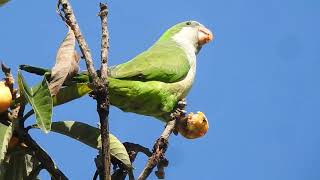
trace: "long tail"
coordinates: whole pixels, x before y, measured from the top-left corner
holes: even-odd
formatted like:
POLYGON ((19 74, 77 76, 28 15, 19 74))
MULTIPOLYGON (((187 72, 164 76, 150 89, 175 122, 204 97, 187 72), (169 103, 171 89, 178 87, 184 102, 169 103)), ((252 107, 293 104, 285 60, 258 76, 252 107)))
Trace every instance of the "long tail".
POLYGON ((27 72, 42 76, 46 74, 47 73, 51 73, 51 70, 49 69, 38 67, 36 67, 28 65, 20 65, 19 68, 20 69, 27 72))
MULTIPOLYGON (((41 76, 45 76, 43 75, 50 76, 51 74, 51 70, 49 69, 38 67, 27 65, 20 65, 19 67, 20 69, 29 73, 35 74, 41 76)), ((80 83, 90 82, 89 75, 88 77, 88 72, 82 72, 73 77, 71 81, 75 82, 80 83)))

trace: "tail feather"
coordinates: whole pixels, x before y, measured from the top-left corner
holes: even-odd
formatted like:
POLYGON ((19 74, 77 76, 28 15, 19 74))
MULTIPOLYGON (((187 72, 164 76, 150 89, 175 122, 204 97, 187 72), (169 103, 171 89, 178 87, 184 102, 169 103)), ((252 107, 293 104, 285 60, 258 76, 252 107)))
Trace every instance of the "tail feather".
POLYGON ((38 67, 27 65, 20 65, 19 68, 20 69, 27 72, 42 76, 46 74, 47 73, 51 73, 51 70, 49 69, 38 67))

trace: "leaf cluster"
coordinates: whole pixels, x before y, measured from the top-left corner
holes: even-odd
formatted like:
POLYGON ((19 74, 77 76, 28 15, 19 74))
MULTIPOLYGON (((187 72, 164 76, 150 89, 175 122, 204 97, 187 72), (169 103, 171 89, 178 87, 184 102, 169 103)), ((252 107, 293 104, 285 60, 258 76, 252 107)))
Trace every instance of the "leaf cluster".
MULTIPOLYGON (((81 122, 73 121, 52 121, 54 107, 71 101, 79 98, 91 92, 92 88, 88 77, 85 73, 77 74, 79 57, 76 54, 74 49, 75 40, 74 35, 69 27, 69 32, 59 48, 56 59, 56 64, 52 70, 37 68, 26 65, 20 65, 17 76, 18 94, 10 107, 20 107, 20 117, 9 118, 10 111, 4 112, 0 117, 0 179, 12 180, 29 179, 39 179, 38 175, 44 167, 42 163, 36 157, 34 151, 24 143, 24 137, 20 137, 21 132, 28 133, 29 130, 35 128, 40 129, 43 133, 55 132, 78 141, 95 149, 102 151, 100 129, 81 122), (23 77, 22 70, 43 76, 43 80, 31 88, 23 77), (24 123, 33 113, 35 116, 35 124, 26 128, 24 127, 24 123), (29 105, 33 109, 24 114, 22 110, 29 105)), ((129 156, 123 144, 114 135, 110 134, 110 153, 113 160, 119 163, 118 165, 129 171, 132 167, 129 156)))

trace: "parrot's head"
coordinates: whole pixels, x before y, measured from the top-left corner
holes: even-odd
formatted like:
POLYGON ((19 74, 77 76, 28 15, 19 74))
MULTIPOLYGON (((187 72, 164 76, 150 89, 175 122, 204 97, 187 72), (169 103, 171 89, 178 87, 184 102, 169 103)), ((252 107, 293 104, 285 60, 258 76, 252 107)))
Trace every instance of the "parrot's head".
POLYGON ((177 24, 168 29, 160 38, 159 41, 172 40, 176 41, 179 44, 185 47, 187 47, 193 50, 197 54, 203 45, 209 42, 213 39, 213 35, 212 32, 203 25, 196 21, 186 21, 177 24))

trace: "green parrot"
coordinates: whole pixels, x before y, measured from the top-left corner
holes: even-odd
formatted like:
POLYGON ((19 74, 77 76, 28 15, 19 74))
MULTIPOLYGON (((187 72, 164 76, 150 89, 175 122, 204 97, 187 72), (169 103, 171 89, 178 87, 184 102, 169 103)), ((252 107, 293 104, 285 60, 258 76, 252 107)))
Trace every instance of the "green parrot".
MULTIPOLYGON (((129 61, 109 68, 108 70, 109 92, 109 97, 111 105, 115 106, 126 112, 131 112, 148 116, 152 116, 166 122, 170 119, 170 115, 180 100, 186 97, 194 81, 196 70, 196 57, 203 45, 211 41, 213 38, 212 32, 198 22, 194 21, 186 21, 175 25, 167 30, 150 48, 135 57, 129 61)), ((21 65, 20 68, 27 71, 42 75, 49 71, 40 68, 36 68, 26 65, 21 65)), ((86 72, 73 78, 75 79, 88 82, 89 80, 86 72)))
POLYGON ((128 62, 114 66, 109 69, 109 82, 110 100, 111 104, 127 112, 132 112, 149 116, 152 116, 167 122, 170 118, 170 114, 177 104, 179 100, 185 98, 193 83, 196 71, 196 56, 199 52, 202 46, 212 40, 213 36, 211 32, 201 24, 195 21, 186 21, 175 25, 166 31, 151 47, 128 62))

